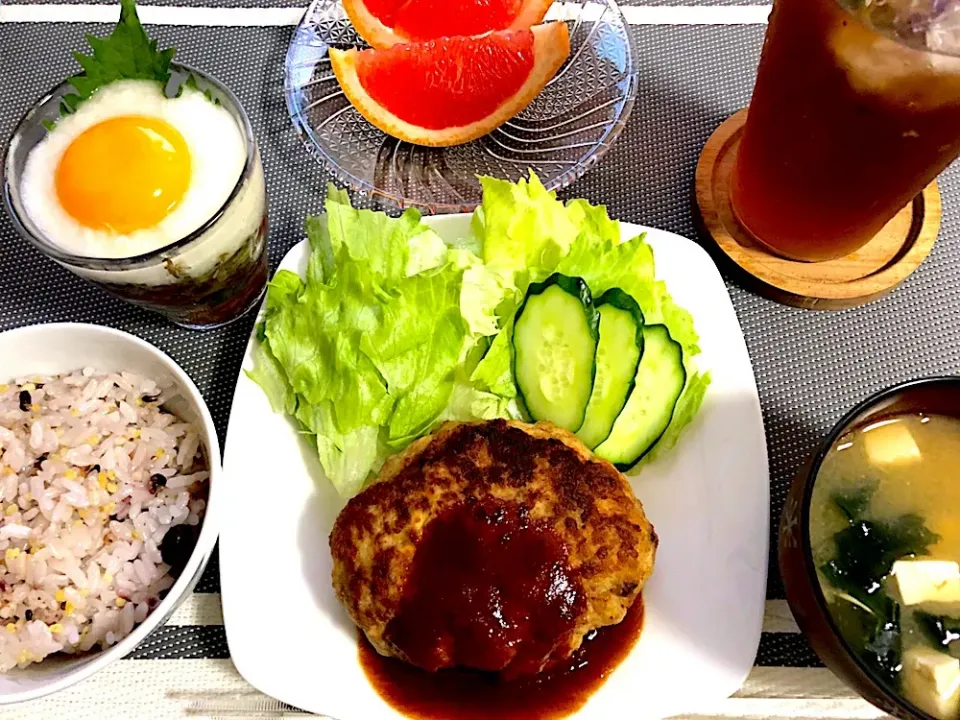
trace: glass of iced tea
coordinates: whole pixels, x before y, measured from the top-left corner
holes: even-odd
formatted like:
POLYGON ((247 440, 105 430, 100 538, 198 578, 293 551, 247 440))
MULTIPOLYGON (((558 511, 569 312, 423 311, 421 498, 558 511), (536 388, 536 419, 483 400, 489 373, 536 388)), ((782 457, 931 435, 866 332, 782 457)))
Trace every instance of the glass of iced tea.
POLYGON ((779 255, 802 261, 822 261, 843 257, 862 247, 917 195, 960 153, 960 17, 959 0, 775 0, 764 44, 758 75, 731 183, 731 201, 738 220, 753 237, 779 255))

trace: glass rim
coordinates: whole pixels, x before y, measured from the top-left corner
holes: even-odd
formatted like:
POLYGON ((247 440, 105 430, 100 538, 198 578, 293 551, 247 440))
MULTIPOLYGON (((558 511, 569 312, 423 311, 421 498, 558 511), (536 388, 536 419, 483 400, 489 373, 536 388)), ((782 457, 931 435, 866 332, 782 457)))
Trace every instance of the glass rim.
POLYGON ((838 420, 820 443, 806 473, 800 508, 801 551, 806 572, 812 580, 811 585, 816 605, 833 635, 839 642, 846 656, 854 663, 858 670, 898 708, 914 717, 924 720, 937 720, 933 716, 920 709, 885 683, 868 667, 854 650, 841 632, 829 608, 814 559, 810 530, 810 510, 813 492, 824 460, 836 442, 848 431, 856 427, 858 419, 884 402, 911 390, 938 385, 950 385, 960 388, 960 375, 941 375, 905 381, 875 392, 855 405, 838 420))
POLYGON ((923 41, 911 40, 910 36, 901 35, 896 27, 886 28, 878 25, 870 20, 869 14, 862 14, 857 11, 861 10, 871 3, 863 0, 829 0, 835 4, 848 16, 860 24, 867 30, 879 36, 895 43, 903 48, 921 53, 948 58, 960 58, 960 48, 953 52, 929 48, 925 36, 923 41))
POLYGON ((146 266, 163 259, 164 254, 186 247, 206 234, 224 215, 254 171, 256 164, 257 146, 249 116, 237 97, 226 85, 213 76, 186 64, 170 63, 171 81, 175 74, 195 75, 199 79, 213 86, 233 107, 245 144, 246 155, 243 167, 230 193, 220 207, 196 229, 179 239, 160 247, 141 254, 123 257, 100 257, 71 253, 27 227, 12 200, 12 178, 13 152, 25 130, 39 121, 36 116, 41 107, 58 95, 72 89, 69 78, 57 84, 32 103, 21 117, 7 141, 4 156, 3 192, 6 209, 14 227, 21 236, 46 255, 61 263, 86 269, 107 271, 129 269, 146 266))

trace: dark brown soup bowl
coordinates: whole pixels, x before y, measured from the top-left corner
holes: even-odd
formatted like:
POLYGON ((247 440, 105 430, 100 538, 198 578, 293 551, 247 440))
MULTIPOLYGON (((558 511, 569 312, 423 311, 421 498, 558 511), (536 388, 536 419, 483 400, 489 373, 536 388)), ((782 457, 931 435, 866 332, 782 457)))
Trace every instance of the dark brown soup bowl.
POLYGON ((877 393, 859 404, 837 423, 821 444, 819 450, 792 483, 781 518, 779 546, 779 562, 788 601, 799 626, 815 651, 829 669, 871 703, 887 713, 906 720, 935 720, 932 716, 916 708, 882 683, 854 653, 841 635, 833 620, 819 582, 813 558, 809 529, 811 496, 822 463, 835 441, 849 430, 893 415, 905 413, 924 413, 944 415, 960 419, 960 376, 930 378, 908 382, 877 393))

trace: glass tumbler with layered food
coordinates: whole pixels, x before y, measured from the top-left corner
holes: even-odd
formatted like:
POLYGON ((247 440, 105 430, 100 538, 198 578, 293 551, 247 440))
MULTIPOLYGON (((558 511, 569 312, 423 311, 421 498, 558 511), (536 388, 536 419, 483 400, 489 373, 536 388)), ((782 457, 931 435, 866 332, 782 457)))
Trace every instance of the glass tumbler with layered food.
POLYGON ((174 50, 158 51, 139 23, 132 0, 124 0, 117 29, 106 39, 90 38, 93 55, 80 57, 84 72, 55 87, 25 114, 9 143, 5 165, 7 209, 18 232, 43 253, 80 276, 122 298, 158 312, 178 324, 196 328, 216 327, 237 318, 259 302, 265 290, 268 270, 265 250, 267 215, 263 169, 250 123, 237 98, 214 78, 171 62, 174 50))
POLYGON ((757 78, 731 184, 731 202, 739 222, 756 239, 779 255, 802 261, 824 261, 848 255, 867 243, 960 153, 960 15, 960 4, 954 0, 775 0, 757 78))

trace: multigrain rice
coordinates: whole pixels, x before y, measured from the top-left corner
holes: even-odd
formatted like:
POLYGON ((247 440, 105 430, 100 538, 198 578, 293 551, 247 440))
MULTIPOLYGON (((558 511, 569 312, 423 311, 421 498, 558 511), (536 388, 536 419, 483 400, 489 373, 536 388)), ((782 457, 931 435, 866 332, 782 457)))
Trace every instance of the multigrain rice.
POLYGON ((39 661, 55 652, 73 653, 114 645, 142 622, 173 583, 185 560, 182 537, 195 537, 205 506, 208 470, 198 429, 162 408, 173 392, 133 373, 99 373, 88 369, 64 376, 19 378, 0 387, 0 672, 39 661), (162 544, 169 528, 180 525, 175 549, 162 544))

